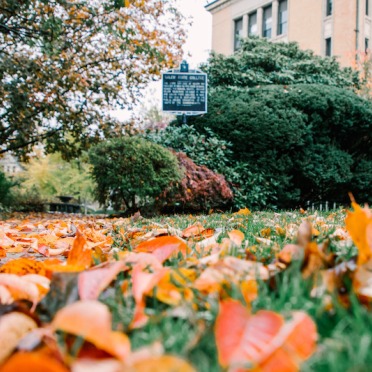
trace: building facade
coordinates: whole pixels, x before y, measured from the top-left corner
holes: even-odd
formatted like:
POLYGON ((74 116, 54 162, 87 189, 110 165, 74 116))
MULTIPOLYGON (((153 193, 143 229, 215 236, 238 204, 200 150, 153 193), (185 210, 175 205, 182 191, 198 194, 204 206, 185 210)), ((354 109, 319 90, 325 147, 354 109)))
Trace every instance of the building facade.
POLYGON ((6 174, 11 176, 21 172, 24 170, 23 168, 16 157, 8 153, 7 152, 4 156, 0 157, 0 171, 1 171, 6 174))
POLYGON ((372 23, 371 12, 372 0, 216 0, 206 5, 206 9, 212 14, 212 48, 215 52, 227 55, 232 54, 239 46, 240 39, 251 36, 258 36, 265 37, 273 41, 297 41, 302 49, 312 49, 317 55, 326 56, 335 56, 342 66, 351 66, 355 64, 356 59, 368 52, 372 35, 372 23))

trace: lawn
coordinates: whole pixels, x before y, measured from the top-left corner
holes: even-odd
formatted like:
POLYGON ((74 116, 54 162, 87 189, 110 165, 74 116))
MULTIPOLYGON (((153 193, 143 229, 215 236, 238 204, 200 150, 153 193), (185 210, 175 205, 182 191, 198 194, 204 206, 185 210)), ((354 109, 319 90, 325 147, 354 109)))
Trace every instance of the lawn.
POLYGON ((275 212, 250 212, 247 208, 233 214, 187 215, 163 216, 148 220, 136 214, 131 219, 42 214, 6 216, 0 223, 0 371, 40 370, 47 371, 217 371, 271 370, 282 371, 367 371, 372 363, 372 316, 370 310, 372 293, 372 218, 370 210, 354 203, 349 211, 340 209, 328 212, 287 211, 275 212))

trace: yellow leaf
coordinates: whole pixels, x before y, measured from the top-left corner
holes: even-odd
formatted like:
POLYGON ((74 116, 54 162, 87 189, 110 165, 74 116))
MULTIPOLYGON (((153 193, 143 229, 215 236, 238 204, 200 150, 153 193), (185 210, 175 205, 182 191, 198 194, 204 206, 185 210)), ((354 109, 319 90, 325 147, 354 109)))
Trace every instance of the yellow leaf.
POLYGON ((362 208, 356 203, 352 201, 354 212, 348 211, 347 216, 345 220, 346 228, 350 235, 359 252, 358 257, 358 265, 361 265, 367 262, 372 256, 372 216, 371 211, 367 208, 362 208))
POLYGON ((237 212, 233 214, 235 215, 239 215, 246 216, 251 214, 251 211, 247 208, 243 208, 245 209, 241 209, 237 212))

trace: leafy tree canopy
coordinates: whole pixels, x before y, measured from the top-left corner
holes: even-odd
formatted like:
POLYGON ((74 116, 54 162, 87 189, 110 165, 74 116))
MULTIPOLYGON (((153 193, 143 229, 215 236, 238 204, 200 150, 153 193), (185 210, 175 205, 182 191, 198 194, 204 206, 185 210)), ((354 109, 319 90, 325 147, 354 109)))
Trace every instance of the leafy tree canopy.
POLYGON ((240 49, 232 55, 228 56, 212 53, 208 63, 201 67, 208 75, 208 83, 210 87, 223 86, 252 87, 263 85, 320 84, 342 87, 359 87, 359 78, 358 73, 350 68, 341 68, 335 58, 324 58, 317 56, 310 50, 301 50, 297 43, 273 43, 263 38, 250 38, 243 41, 240 49))
POLYGON ((62 151, 64 156, 73 156, 92 142, 107 136, 117 124, 109 115, 109 110, 126 107, 136 100, 142 87, 159 75, 161 70, 174 65, 179 57, 185 34, 182 25, 182 16, 174 9, 173 0, 79 0, 0 0, 0 154, 12 150, 25 157, 34 144, 44 140, 46 152, 62 151))

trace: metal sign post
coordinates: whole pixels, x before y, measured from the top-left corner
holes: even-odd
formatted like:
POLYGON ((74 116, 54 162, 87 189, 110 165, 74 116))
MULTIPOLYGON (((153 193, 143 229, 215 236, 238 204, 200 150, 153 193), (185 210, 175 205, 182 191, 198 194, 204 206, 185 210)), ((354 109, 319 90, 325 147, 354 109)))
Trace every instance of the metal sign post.
POLYGON ((181 64, 179 69, 170 70, 162 74, 162 110, 176 115, 182 115, 184 125, 186 122, 186 117, 192 115, 198 115, 207 113, 207 74, 206 74, 199 70, 189 70, 189 66, 185 60, 181 64))

